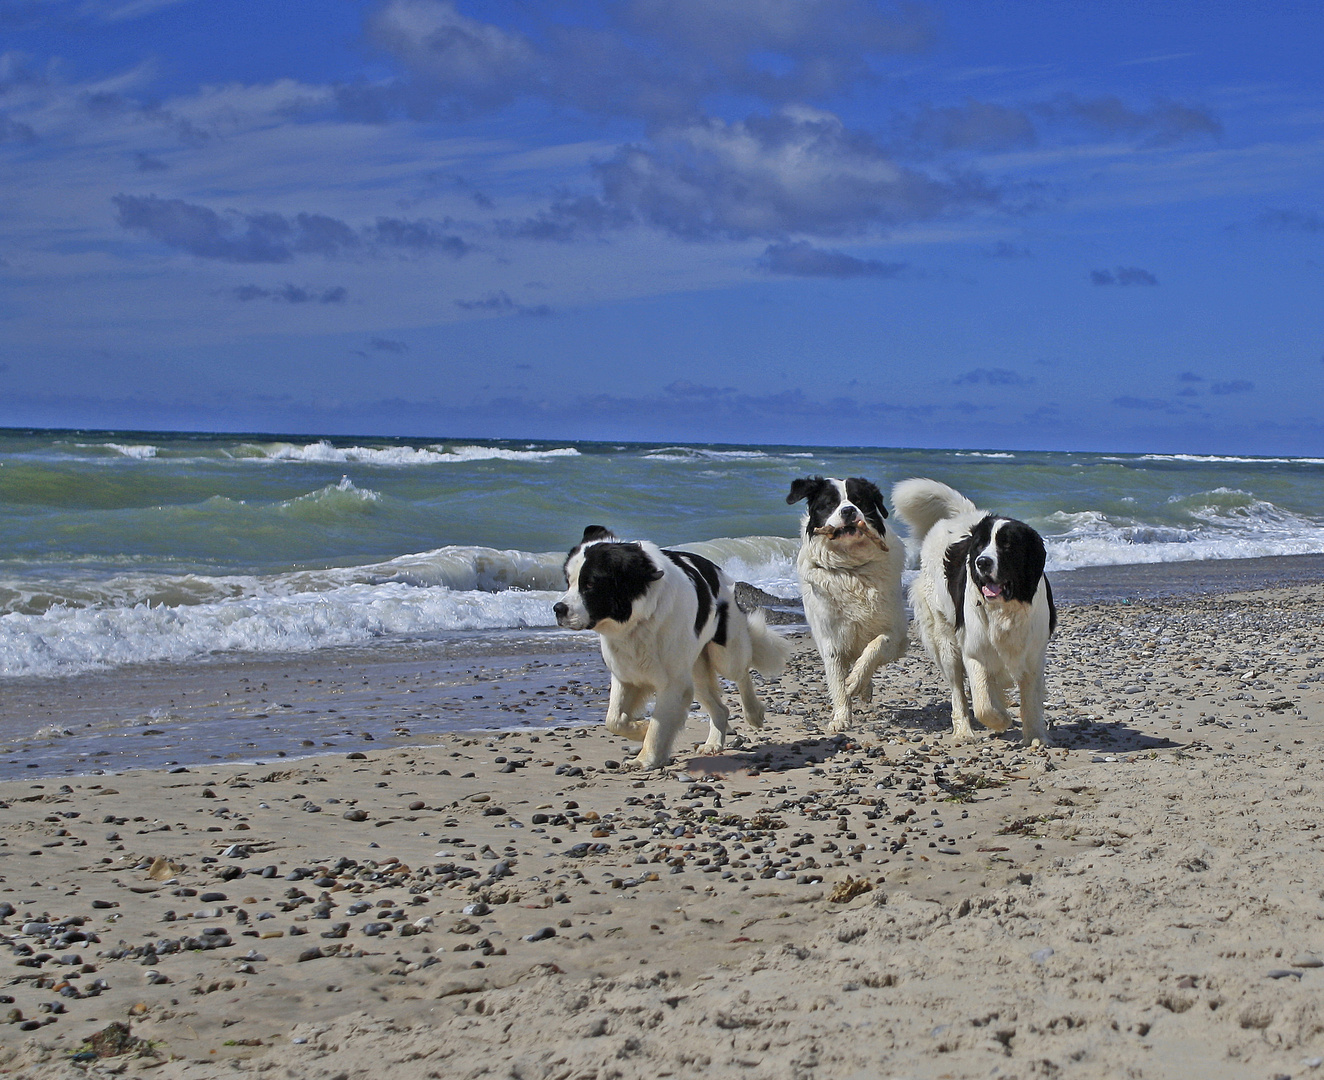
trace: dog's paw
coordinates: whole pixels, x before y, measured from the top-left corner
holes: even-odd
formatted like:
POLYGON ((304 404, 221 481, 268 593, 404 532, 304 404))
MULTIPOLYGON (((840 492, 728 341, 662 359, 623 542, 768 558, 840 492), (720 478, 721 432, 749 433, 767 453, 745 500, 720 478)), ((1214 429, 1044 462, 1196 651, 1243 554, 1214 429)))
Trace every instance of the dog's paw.
POLYGON ((746 723, 752 728, 759 729, 764 726, 765 718, 764 710, 760 709, 756 710, 747 710, 744 718, 746 723))
POLYGON ((987 730, 998 733, 1008 730, 1013 724, 1013 720, 1010 715, 993 712, 978 716, 979 721, 987 730))
POLYGON ((648 730, 649 720, 609 720, 606 725, 609 732, 615 735, 626 738, 632 741, 642 742, 645 738, 648 730))
POLYGON ((710 738, 697 748, 697 752, 701 755, 711 755, 721 753, 725 748, 724 740, 715 740, 710 738))
POLYGON ((627 767, 642 771, 652 771, 667 764, 667 758, 641 753, 626 763, 627 767))
POLYGON ((851 726, 851 718, 848 713, 844 716, 840 716, 834 715, 833 719, 826 725, 827 731, 832 734, 839 734, 850 730, 851 726))

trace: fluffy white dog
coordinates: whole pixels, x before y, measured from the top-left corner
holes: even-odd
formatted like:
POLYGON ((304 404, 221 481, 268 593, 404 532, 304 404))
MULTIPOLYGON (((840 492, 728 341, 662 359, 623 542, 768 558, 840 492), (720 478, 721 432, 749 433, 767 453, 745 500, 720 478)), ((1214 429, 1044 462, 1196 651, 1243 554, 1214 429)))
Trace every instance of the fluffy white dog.
POLYGON ((910 585, 910 598, 926 649, 938 664, 951 690, 953 734, 955 741, 972 740, 971 700, 975 717, 989 730, 1004 731, 1013 724, 1004 693, 1014 683, 1019 690, 1023 742, 1049 745, 1044 716, 1046 649, 1057 620, 1049 581, 1044 574, 1046 554, 1043 538, 1026 523, 987 513, 947 485, 928 479, 909 479, 893 486, 892 503, 921 546, 919 574, 910 585), (968 674, 970 699, 964 685, 968 674))
POLYGON ((828 731, 843 732, 851 726, 852 699, 867 704, 872 698, 872 677, 877 668, 902 656, 907 646, 906 614, 901 582, 906 550, 898 536, 886 528, 887 513, 880 490, 871 482, 861 478, 836 479, 816 476, 794 480, 786 502, 808 501, 796 563, 806 617, 824 665, 833 709, 828 731))
POLYGON ((754 728, 762 727, 765 712, 750 677, 751 668, 770 678, 780 677, 791 649, 788 642, 766 626, 762 611, 746 615, 736 604, 730 579, 713 562, 690 552, 664 550, 649 542, 622 542, 602 526, 589 526, 564 565, 569 588, 552 608, 559 625, 576 630, 591 629, 599 633, 601 651, 612 677, 605 725, 611 732, 644 743, 635 761, 642 768, 651 770, 667 763, 696 694, 710 717, 710 733, 701 751, 716 754, 726 745, 730 714, 722 698, 718 675, 736 682, 746 721, 754 728), (651 722, 644 715, 645 706, 656 696, 651 722))

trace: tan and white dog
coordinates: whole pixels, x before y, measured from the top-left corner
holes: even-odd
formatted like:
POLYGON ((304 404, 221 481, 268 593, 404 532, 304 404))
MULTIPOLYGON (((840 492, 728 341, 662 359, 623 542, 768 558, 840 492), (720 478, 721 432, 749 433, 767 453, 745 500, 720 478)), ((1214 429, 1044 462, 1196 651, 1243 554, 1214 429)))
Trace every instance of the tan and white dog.
POLYGON ((892 499, 898 515, 909 525, 913 539, 921 545, 919 575, 910 583, 910 598, 926 649, 938 665, 951 690, 953 738, 962 742, 976 737, 971 724, 971 700, 975 719, 992 731, 1004 731, 1012 725, 1005 692, 1014 684, 1019 691, 1023 742, 1050 744, 1044 717, 1046 650, 1056 623, 1056 610, 1045 570, 1046 552, 1042 537, 1026 523, 986 513, 946 484, 927 479, 908 479, 893 486, 892 499), (965 692, 968 674, 971 695, 965 692))
POLYGON ((880 490, 864 478, 835 479, 816 476, 794 480, 787 498, 788 505, 806 499, 807 509, 801 523, 801 544, 796 558, 806 618, 824 665, 833 711, 827 730, 840 733, 850 728, 853 700, 866 705, 872 698, 872 677, 878 667, 902 657, 907 645, 906 613, 901 582, 906 555, 902 540, 886 526, 887 511, 880 490))

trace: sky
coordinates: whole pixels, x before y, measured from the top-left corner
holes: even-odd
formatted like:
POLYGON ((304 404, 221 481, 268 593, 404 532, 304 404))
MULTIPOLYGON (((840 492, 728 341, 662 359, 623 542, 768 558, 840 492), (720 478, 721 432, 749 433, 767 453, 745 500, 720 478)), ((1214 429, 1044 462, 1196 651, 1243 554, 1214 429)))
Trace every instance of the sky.
POLYGON ((369 435, 1320 455, 1324 446, 1324 8, 1315 0, 944 0, 899 4, 846 0, 0 0, 0 425, 369 435))

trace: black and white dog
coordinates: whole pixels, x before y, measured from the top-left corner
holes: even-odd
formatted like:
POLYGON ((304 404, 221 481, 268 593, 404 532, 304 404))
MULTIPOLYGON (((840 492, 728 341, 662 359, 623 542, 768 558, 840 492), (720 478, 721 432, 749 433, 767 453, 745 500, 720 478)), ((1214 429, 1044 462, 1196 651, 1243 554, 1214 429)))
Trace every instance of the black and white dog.
POLYGON ((866 705, 872 698, 872 677, 877 668, 902 656, 907 646, 906 613, 901 583, 906 551, 900 539, 887 529, 884 499, 875 484, 863 478, 836 479, 817 476, 793 480, 786 503, 808 500, 796 564, 807 620, 824 665, 833 709, 828 731, 841 732, 850 728, 853 698, 866 705))
POLYGON ((768 678, 780 677, 790 650, 789 643, 767 627, 759 610, 748 616, 736 604, 731 580, 710 560, 689 552, 664 550, 649 542, 621 542, 603 526, 589 526, 564 563, 569 588, 553 607, 558 624, 569 629, 597 631, 611 679, 606 725, 610 732, 644 743, 635 763, 646 770, 666 765, 695 695, 710 715, 710 733, 701 750, 711 754, 724 748, 730 714, 723 701, 718 675, 736 682, 747 723, 761 728, 765 714, 749 673, 753 668, 768 678), (643 715, 646 704, 656 696, 651 722, 643 715))
POLYGON ((1044 716, 1046 650, 1057 621, 1051 588, 1045 575, 1046 551, 1042 537, 1029 524, 984 512, 949 486, 929 479, 909 479, 896 484, 892 493, 894 507, 921 546, 919 574, 910 585, 910 598, 925 646, 940 668, 951 690, 953 738, 962 742, 974 737, 965 683, 968 674, 974 715, 989 730, 1004 731, 1012 725, 1005 692, 1014 683, 1019 691, 1023 742, 1049 745, 1044 716))

